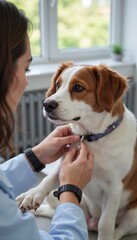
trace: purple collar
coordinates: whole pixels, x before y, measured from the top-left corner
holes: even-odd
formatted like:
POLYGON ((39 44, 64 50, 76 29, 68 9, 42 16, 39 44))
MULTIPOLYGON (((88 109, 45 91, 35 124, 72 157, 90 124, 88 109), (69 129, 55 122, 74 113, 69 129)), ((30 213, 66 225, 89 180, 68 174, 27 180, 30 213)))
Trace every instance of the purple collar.
POLYGON ((96 141, 112 132, 113 130, 119 126, 122 121, 123 117, 123 116, 110 125, 108 127, 103 133, 94 134, 92 133, 87 135, 83 135, 82 134, 81 139, 87 140, 89 142, 96 141))

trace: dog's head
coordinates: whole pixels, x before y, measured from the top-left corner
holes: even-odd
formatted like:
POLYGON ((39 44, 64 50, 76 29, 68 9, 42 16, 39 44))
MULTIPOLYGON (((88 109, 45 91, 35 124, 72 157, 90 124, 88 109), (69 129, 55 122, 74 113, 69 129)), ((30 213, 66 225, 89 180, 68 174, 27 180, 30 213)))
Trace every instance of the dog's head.
POLYGON ((89 113, 97 113, 106 112, 110 113, 114 116, 118 115, 119 116, 123 115, 124 110, 124 106, 122 101, 122 97, 127 89, 127 79, 121 76, 121 75, 104 65, 95 66, 85 65, 76 65, 71 62, 61 65, 56 72, 53 77, 51 85, 49 89, 46 94, 46 99, 43 104, 44 108, 44 114, 52 121, 59 124, 74 122, 80 123, 89 113))

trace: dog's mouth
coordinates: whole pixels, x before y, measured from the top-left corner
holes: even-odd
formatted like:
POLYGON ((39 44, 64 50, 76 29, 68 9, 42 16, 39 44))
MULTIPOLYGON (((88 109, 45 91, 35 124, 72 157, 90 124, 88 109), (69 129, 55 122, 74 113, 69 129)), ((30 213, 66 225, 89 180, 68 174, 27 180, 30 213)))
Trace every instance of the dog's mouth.
POLYGON ((68 120, 62 119, 49 113, 47 115, 49 119, 54 120, 52 121, 56 121, 69 122, 74 121, 78 121, 82 118, 79 116, 78 116, 74 118, 69 120, 68 118, 68 120))
POLYGON ((50 118, 52 120, 62 120, 50 114, 47 114, 48 118, 50 118))

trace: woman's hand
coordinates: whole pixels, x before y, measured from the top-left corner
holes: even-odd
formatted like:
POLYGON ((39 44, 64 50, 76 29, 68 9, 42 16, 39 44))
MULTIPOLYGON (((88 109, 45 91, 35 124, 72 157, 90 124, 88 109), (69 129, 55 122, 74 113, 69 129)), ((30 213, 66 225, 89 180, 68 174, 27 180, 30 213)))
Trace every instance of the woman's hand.
POLYGON ((51 163, 58 159, 67 151, 68 151, 68 147, 65 147, 69 144, 71 144, 79 141, 80 140, 80 136, 76 135, 73 135, 71 131, 71 129, 68 125, 66 126, 62 126, 58 127, 51 133, 40 143, 32 149, 35 154, 38 158, 43 164, 51 163))
POLYGON ((90 180, 92 176, 93 162, 93 154, 90 152, 88 150, 85 144, 82 141, 80 149, 78 150, 74 147, 68 151, 64 160, 62 163, 62 164, 59 175, 60 183, 60 185, 69 184, 75 185, 81 189, 83 189, 87 184, 90 180))

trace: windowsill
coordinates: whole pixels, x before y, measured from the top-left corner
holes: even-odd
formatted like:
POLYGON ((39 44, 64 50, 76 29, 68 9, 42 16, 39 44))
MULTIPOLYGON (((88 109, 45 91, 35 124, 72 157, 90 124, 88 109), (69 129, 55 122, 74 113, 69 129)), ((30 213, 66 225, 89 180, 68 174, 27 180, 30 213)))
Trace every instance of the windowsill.
MULTIPOLYGON (((28 77, 29 83, 26 89, 26 91, 30 91, 42 89, 45 89, 49 87, 51 79, 53 75, 57 69, 63 61, 59 63, 58 63, 36 64, 38 65, 35 64, 30 67, 31 69, 31 70, 27 77, 28 77)), ((134 74, 135 64, 136 63, 125 61, 114 61, 110 58, 106 58, 108 59, 99 59, 91 60, 75 61, 76 64, 85 64, 94 65, 105 64, 117 71, 126 77, 131 78, 132 78, 134 74)))

